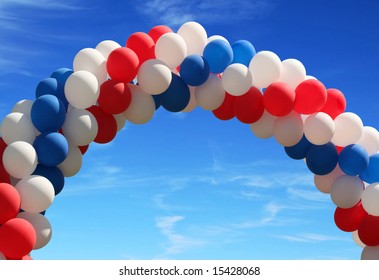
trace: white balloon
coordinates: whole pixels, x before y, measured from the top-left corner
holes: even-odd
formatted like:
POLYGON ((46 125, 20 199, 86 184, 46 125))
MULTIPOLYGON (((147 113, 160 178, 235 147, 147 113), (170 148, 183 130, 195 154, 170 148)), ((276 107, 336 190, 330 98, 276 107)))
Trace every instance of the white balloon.
POLYGON ((207 40, 207 44, 208 43, 214 40, 222 40, 228 43, 229 45, 229 41, 224 37, 220 35, 212 35, 214 36, 210 36, 207 40))
POLYGON ((47 218, 41 214, 37 213, 25 212, 21 212, 23 213, 19 213, 17 217, 26 220, 31 223, 36 233, 36 242, 34 246, 34 250, 42 248, 47 245, 50 240, 52 236, 52 230, 51 225, 47 218))
POLYGON ((86 48, 79 51, 76 55, 73 62, 73 68, 75 72, 77 71, 84 70, 92 73, 97 78, 99 85, 106 81, 108 76, 106 66, 106 60, 101 52, 95 49, 91 48, 86 48))
POLYGON ((306 119, 304 123, 304 133, 307 139, 312 143, 316 145, 322 145, 328 143, 332 138, 334 134, 335 129, 335 125, 333 119, 327 114, 322 112, 318 112, 310 115, 306 119))
POLYGON ((352 238, 355 243, 359 246, 363 248, 366 246, 360 239, 358 234, 358 230, 356 230, 352 232, 352 238))
POLYGON ((299 60, 295 59, 287 59, 283 61, 282 62, 282 68, 279 80, 288 84, 293 88, 295 89, 298 85, 306 79, 306 70, 304 66, 299 60))
POLYGON ((279 57, 274 53, 270 51, 260 51, 253 57, 250 63, 249 67, 251 71, 253 80, 253 85, 259 88, 265 88, 270 85, 270 84, 279 80, 281 71, 282 69, 282 65, 279 57))
POLYGON ((15 178, 12 176, 10 176, 10 182, 12 186, 14 186, 22 179, 16 178, 15 178))
POLYGON ((254 135, 257 137, 262 139, 266 139, 272 137, 274 132, 274 125, 277 118, 277 117, 272 115, 265 110, 263 114, 259 120, 251 124, 250 123, 250 128, 254 135))
POLYGON ((81 71, 74 72, 74 73, 70 75, 65 84, 65 95, 68 101, 72 106, 76 108, 85 109, 90 107, 96 103, 100 93, 100 89, 98 81, 95 76, 91 73, 87 71, 81 71))
POLYGON ((63 134, 71 144, 78 146, 83 146, 87 145, 92 142, 96 138, 98 131, 98 124, 96 119, 91 112, 87 111, 88 110, 74 108, 67 113, 65 121, 62 127, 63 134))
POLYGON ((306 75, 305 80, 307 80, 312 79, 317 80, 317 78, 313 76, 309 75, 306 75))
POLYGON ((308 114, 300 114, 303 122, 303 124, 310 115, 308 114))
POLYGON ((335 125, 335 133, 331 141, 337 146, 345 147, 347 145, 356 143, 360 139, 362 135, 363 125, 362 121, 359 116, 350 112, 346 112, 339 115, 334 119, 335 125))
POLYGON ((200 24, 196 22, 191 21, 185 23, 181 26, 177 32, 184 40, 187 46, 187 55, 195 54, 202 55, 205 47, 208 41, 207 34, 204 28, 200 24))
POLYGON ((337 164, 334 170, 331 172, 325 175, 321 175, 315 174, 314 177, 314 182, 317 189, 321 192, 326 193, 330 193, 331 191, 332 186, 335 180, 340 176, 345 174, 340 168, 338 164, 337 164))
POLYGON ((12 143, 8 145, 4 151, 3 156, 3 164, 5 169, 10 176, 20 179, 28 176, 33 173, 38 163, 36 151, 32 145, 26 142, 21 141, 17 141, 12 143))
POLYGON ((145 93, 139 86, 135 85, 129 85, 132 95, 131 103, 126 111, 123 113, 125 118, 132 123, 137 124, 142 124, 146 123, 151 120, 155 112, 155 103, 153 97, 149 94, 145 93))
POLYGON ((190 86, 189 85, 190 93, 190 100, 188 104, 184 110, 183 108, 183 112, 190 112, 194 110, 197 106, 197 102, 196 100, 195 93, 196 87, 190 86))
POLYGON ((379 134, 378 130, 372 127, 368 126, 364 126, 362 131, 362 135, 360 139, 356 143, 362 146, 363 146, 370 156, 371 155, 376 154, 379 150, 379 134))
POLYGON ((197 87, 195 91, 195 97, 198 105, 205 110, 214 110, 221 106, 225 98, 225 91, 222 85, 221 79, 215 74, 211 73, 205 83, 197 87))
POLYGON ((105 59, 106 60, 107 60, 110 53, 116 49, 121 47, 122 46, 118 43, 112 40, 104 40, 97 45, 95 49, 101 53, 105 59))
POLYGON ((183 38, 179 35, 175 33, 166 33, 161 36, 156 43, 155 48, 155 52, 156 58, 166 63, 169 68, 173 69, 180 65, 186 56, 187 54, 187 48, 186 43, 183 38))
POLYGON ((62 163, 58 165, 58 167, 62 172, 65 178, 66 177, 71 177, 75 175, 79 172, 82 165, 82 154, 78 146, 72 145, 70 145, 68 154, 66 158, 62 163))
POLYGON ((138 82, 141 89, 147 93, 154 95, 160 94, 167 90, 171 82, 172 78, 172 72, 163 61, 156 59, 152 59, 144 62, 140 67, 137 76, 138 82))
POLYGON ((296 144, 300 141, 303 136, 303 123, 300 114, 294 111, 291 112, 291 113, 285 116, 277 118, 274 125, 273 135, 277 142, 283 146, 287 147, 288 146, 292 146, 296 144))
POLYGON ((361 260, 379 260, 379 246, 365 246, 363 249, 361 256, 361 260))
POLYGON ((126 121, 126 119, 123 113, 118 114, 112 116, 115 118, 117 125, 117 130, 118 132, 122 130, 125 125, 126 121))
POLYGON ((340 175, 334 182, 331 188, 330 196, 332 200, 335 205, 341 208, 350 208, 356 205, 361 199, 363 188, 362 180, 358 176, 340 175))
POLYGON ((53 201, 55 196, 54 188, 51 182, 46 178, 42 176, 32 175, 21 179, 15 187, 18 192, 19 192, 21 200, 21 207, 24 211, 34 213, 38 213, 44 211, 49 208, 53 201))
POLYGON ((362 205, 364 209, 365 209, 367 213, 375 216, 379 216, 379 183, 374 183, 369 185, 365 188, 365 189, 362 194, 362 205))
POLYGON ((238 63, 233 63, 227 67, 224 71, 222 75, 222 84, 225 91, 232 95, 236 96, 240 96, 244 94, 251 88, 252 84, 252 76, 249 68, 242 64, 238 63))
POLYGON ((34 102, 34 101, 24 99, 26 100, 21 100, 16 103, 12 109, 13 114, 14 112, 21 113, 29 117, 30 119, 31 108, 34 102))
POLYGON ((36 137, 35 130, 32 122, 28 116, 21 113, 15 112, 9 114, 3 119, 1 127, 1 135, 5 143, 9 145, 10 143, 18 141, 23 141, 32 144, 36 137))

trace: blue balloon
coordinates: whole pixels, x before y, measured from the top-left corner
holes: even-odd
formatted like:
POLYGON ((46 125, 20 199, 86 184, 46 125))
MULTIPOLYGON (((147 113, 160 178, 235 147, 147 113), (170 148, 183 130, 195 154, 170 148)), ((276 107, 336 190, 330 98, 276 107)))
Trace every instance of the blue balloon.
POLYGON ((65 182, 63 173, 62 172, 58 167, 54 166, 47 166, 40 164, 38 164, 33 174, 31 175, 37 175, 42 176, 46 178, 51 182, 53 186, 55 191, 55 195, 58 195, 62 190, 64 186, 64 182, 65 182))
POLYGON ((365 171, 369 163, 369 156, 367 152, 361 145, 357 144, 352 144, 343 148, 343 149, 340 153, 338 162, 340 167, 342 171, 351 176, 356 176, 365 171))
POLYGON ((172 80, 169 87, 165 92, 161 93, 159 98, 162 106, 167 110, 171 112, 177 112, 181 111, 186 108, 190 100, 190 91, 188 86, 177 74, 172 74, 172 80))
POLYGON ((379 182, 379 153, 372 155, 369 158, 369 162, 367 167, 365 171, 364 171, 360 174, 360 178, 364 181, 370 184, 374 183, 379 182))
MULTIPOLYGON (((38 213, 44 216, 46 212, 46 210, 43 211, 38 213)), ((21 213, 26 212, 24 210, 20 208, 19 213, 21 213)))
POLYGON ((338 160, 338 153, 335 145, 329 142, 329 143, 322 145, 312 145, 309 149, 306 156, 306 163, 310 171, 315 174, 320 175, 325 175, 333 171, 337 164, 338 160))
POLYGON ((55 132, 59 130, 62 126, 65 120, 66 114, 66 110, 64 105, 57 97, 53 95, 48 94, 38 97, 34 102, 31 109, 31 119, 35 127, 42 133, 55 132))
POLYGON ((207 62, 202 56, 194 54, 195 55, 190 55, 185 58, 182 63, 180 67, 180 76, 183 80, 185 82, 189 85, 192 86, 199 86, 205 82, 208 78, 209 76, 210 70, 209 66, 207 62))
POLYGON ((294 145, 295 146, 285 147, 285 151, 289 157, 293 158, 294 159, 304 159, 306 156, 309 149, 313 144, 309 142, 305 136, 303 135, 302 139, 296 144, 294 145))
POLYGON ((38 98, 44 95, 52 95, 56 96, 59 100, 61 100, 67 110, 69 104, 65 95, 64 90, 64 84, 60 83, 57 79, 53 78, 47 78, 41 81, 40 81, 36 88, 36 98, 38 98))
POLYGON ((68 78, 73 72, 73 70, 68 68, 60 68, 53 72, 50 77, 56 79, 60 84, 64 85, 66 82, 68 78))
POLYGON ((233 59, 233 52, 232 48, 229 43, 225 41, 220 39, 216 39, 208 43, 204 49, 203 56, 208 63, 210 68, 211 72, 216 74, 218 73, 222 73, 226 67, 232 63, 233 59))
POLYGON ((66 158, 68 154, 69 149, 69 145, 65 137, 61 134, 57 132, 50 133, 45 133, 38 136, 34 142, 33 145, 36 151, 38 157, 39 163, 48 166, 55 166, 63 162, 66 158))
POLYGON ((152 96, 154 100, 155 106, 155 110, 156 110, 161 106, 160 95, 152 95, 152 96))
POLYGON ((232 44, 233 55, 233 59, 232 63, 239 63, 243 64, 248 67, 249 67, 251 59, 253 58, 256 53, 256 51, 254 47, 249 41, 245 40, 239 40, 232 44))

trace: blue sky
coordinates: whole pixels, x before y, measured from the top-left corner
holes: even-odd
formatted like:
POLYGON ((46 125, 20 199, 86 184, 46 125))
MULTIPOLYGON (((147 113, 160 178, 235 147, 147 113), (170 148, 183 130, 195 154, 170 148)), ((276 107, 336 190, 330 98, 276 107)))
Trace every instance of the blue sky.
MULTIPOLYGON (((152 121, 144 125, 127 124, 112 143, 104 145, 92 145, 84 158, 82 169, 75 177, 68 178, 64 189, 46 213, 53 227, 53 237, 48 246, 32 253, 35 259, 359 259, 361 249, 353 243, 350 234, 339 231, 333 220, 334 207, 328 195, 319 193, 313 185, 313 176, 302 162, 287 158, 282 147, 274 139, 262 140, 254 137, 248 126, 233 120, 225 122, 216 119, 213 114, 199 108, 190 113, 170 113, 159 108, 152 121)), ((0 0, 0 111, 2 119, 20 99, 34 99, 34 90, 39 81, 49 76, 56 68, 71 67, 74 56, 81 48, 94 47, 102 40, 111 39, 123 45, 130 34, 139 31, 147 32, 154 25, 165 24, 176 30, 184 21, 195 20, 202 24, 210 36, 220 34, 232 42, 241 39, 250 40, 257 50, 272 50, 282 59, 297 58, 304 64, 308 74, 316 77, 327 86, 341 89, 347 100, 347 110, 357 113, 366 125, 379 127, 377 90, 379 54, 377 48, 379 41, 379 3, 373 0, 355 1, 276 1, 267 0, 245 1, 184 1, 180 0, 116 1, 95 0, 86 2, 75 0, 0 0)))

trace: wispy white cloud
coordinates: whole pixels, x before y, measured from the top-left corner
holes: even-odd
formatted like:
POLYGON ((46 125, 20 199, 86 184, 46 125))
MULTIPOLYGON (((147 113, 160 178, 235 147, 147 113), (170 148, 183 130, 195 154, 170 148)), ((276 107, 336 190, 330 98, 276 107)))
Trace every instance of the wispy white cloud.
POLYGON ((224 21, 226 17, 233 22, 238 21, 243 21, 252 17, 262 16, 270 12, 273 6, 273 1, 265 0, 239 1, 238 4, 232 0, 217 1, 213 0, 196 0, 192 1, 176 0, 169 0, 165 1, 155 0, 150 0, 142 4, 139 9, 141 13, 148 16, 156 21, 173 26, 177 26, 189 20, 195 20, 207 23, 212 23, 222 20, 224 21))
POLYGON ((2 0, 0 3, 0 21, 2 30, 9 29, 13 31, 17 31, 21 32, 26 33, 29 27, 28 23, 32 22, 31 17, 25 17, 19 14, 19 8, 31 9, 40 10, 65 11, 70 11, 75 10, 82 9, 78 2, 74 2, 73 0, 66 1, 52 0, 2 0))
POLYGON ((236 183, 240 185, 249 187, 258 188, 272 188, 296 186, 311 186, 313 183, 313 176, 308 172, 294 172, 288 173, 288 172, 268 170, 264 171, 259 170, 258 172, 253 172, 249 173, 245 172, 231 176, 228 179, 229 182, 236 183))
POLYGON ((291 197, 295 199, 299 199, 316 202, 320 202, 322 203, 331 201, 330 200, 330 196, 315 190, 307 190, 299 188, 292 187, 288 187, 290 188, 287 188, 287 192, 291 197))
POLYGON ((186 118, 188 114, 184 112, 175 112, 177 113, 172 113, 171 116, 177 119, 181 120, 186 118))
POLYGON ((286 206, 274 202, 271 202, 267 203, 264 210, 265 210, 265 214, 259 219, 246 221, 238 224, 235 224, 234 227, 239 228, 255 228, 267 226, 273 224, 277 225, 279 224, 277 220, 276 219, 279 212, 286 208, 286 206))
POLYGON ((338 237, 327 235, 312 233, 300 233, 302 234, 292 235, 272 235, 272 237, 292 242, 310 243, 327 242, 331 241, 336 242, 334 241, 341 242, 351 242, 351 239, 338 237))
POLYGON ((168 240, 167 244, 164 247, 164 252, 160 254, 154 259, 163 259, 170 258, 174 255, 181 253, 186 250, 194 247, 203 245, 205 243, 201 240, 194 239, 177 232, 179 231, 175 228, 176 224, 185 219, 185 217, 181 216, 166 216, 162 217, 158 217, 156 220, 156 226, 159 230, 168 240))
POLYGON ((0 9, 4 8, 8 8, 13 6, 20 6, 36 8, 43 9, 60 9, 58 10, 66 9, 70 10, 77 9, 79 8, 78 3, 73 1, 48 0, 2 0, 0 3, 0 9))
POLYGON ((91 143, 89 149, 96 151, 100 151, 111 148, 114 146, 114 142, 111 142, 103 144, 91 143))
POLYGON ((267 176, 260 175, 256 174, 252 175, 239 175, 229 178, 229 182, 233 183, 237 183, 243 186, 258 188, 269 188, 275 185, 275 181, 271 180, 273 179, 268 180, 267 176))
POLYGON ((212 166, 212 170, 217 172, 218 171, 222 171, 223 169, 221 162, 218 158, 213 155, 212 160, 213 161, 212 166))
MULTIPOLYGON (((222 170, 213 169, 211 161, 208 168, 200 169, 185 175, 181 172, 168 174, 131 174, 125 171, 122 166, 115 165, 111 158, 103 157, 99 158, 97 154, 95 159, 91 161, 91 166, 87 166, 87 172, 80 175, 81 179, 75 182, 76 186, 70 187, 71 195, 83 195, 106 189, 113 189, 131 197, 143 198, 160 216, 156 221, 156 227, 165 238, 163 244, 163 252, 155 258, 161 259, 172 258, 199 246, 204 247, 218 246, 223 243, 243 242, 250 238, 251 234, 267 227, 273 228, 306 225, 310 220, 304 220, 298 212, 313 211, 325 207, 327 200, 311 189, 313 182, 313 177, 305 172, 283 172, 282 162, 267 162, 261 167, 256 162, 245 166, 223 162, 220 157, 219 163, 222 170), (229 217, 221 223, 212 216, 206 225, 188 221, 183 217, 194 217, 209 210, 209 201, 215 199, 226 198, 230 199, 231 205, 241 203, 242 207, 237 210, 235 217, 229 217), (204 205, 200 199, 198 204, 187 198, 189 188, 195 188, 194 192, 202 191, 208 200, 204 205), (254 206, 248 206, 248 201, 235 201, 242 197, 246 200, 255 200, 254 206)), ((315 242, 323 239, 323 235, 283 235, 274 237, 300 242, 315 242)))
POLYGON ((63 43, 69 44, 84 37, 76 37, 75 32, 70 31, 70 35, 66 32, 59 33, 55 28, 53 32, 50 25, 43 24, 42 18, 50 17, 55 19, 58 17, 69 18, 73 11, 86 9, 79 1, 75 0, 62 1, 58 0, 2 0, 0 3, 0 40, 2 43, 0 47, 0 75, 12 74, 16 74, 24 76, 33 76, 30 69, 33 69, 36 60, 40 58, 45 59, 48 54, 55 50, 50 46, 63 43))
POLYGON ((16 61, 12 61, 8 59, 1 57, 0 58, 0 72, 4 73, 4 72, 9 74, 14 73, 29 77, 33 75, 32 74, 27 68, 26 70, 25 64, 21 61, 20 60, 16 61))
POLYGON ((153 196, 152 200, 155 206, 160 210, 171 213, 171 212, 176 211, 184 211, 189 212, 199 211, 199 209, 195 207, 191 206, 183 205, 175 203, 169 202, 168 200, 172 194, 168 193, 160 193, 158 194, 153 196))
POLYGON ((167 196, 167 194, 158 194, 153 196, 153 201, 155 205, 156 206, 160 209, 165 211, 169 211, 173 210, 173 206, 165 201, 165 199, 167 196))
POLYGON ((240 195, 245 199, 251 200, 252 199, 258 199, 263 197, 264 196, 256 191, 246 191, 242 190, 241 192, 240 190, 240 195))

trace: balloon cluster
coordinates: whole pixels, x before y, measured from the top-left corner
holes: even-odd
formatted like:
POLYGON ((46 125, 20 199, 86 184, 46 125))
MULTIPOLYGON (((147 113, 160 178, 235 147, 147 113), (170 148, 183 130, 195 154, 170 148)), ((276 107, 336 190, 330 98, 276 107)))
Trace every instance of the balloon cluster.
POLYGON ((294 159, 304 159, 309 170, 313 173, 316 187, 323 193, 329 193, 336 208, 334 217, 337 227, 346 232, 351 232, 355 242, 363 248, 362 259, 379 259, 379 133, 375 128, 364 126, 359 116, 350 112, 345 112, 346 102, 343 93, 337 89, 328 89, 316 78, 306 75, 305 67, 299 60, 291 59, 282 60, 272 51, 256 51, 253 45, 244 39, 231 44, 223 37, 218 35, 209 37, 203 27, 195 22, 186 22, 175 33, 167 26, 156 26, 147 33, 138 32, 131 35, 124 46, 110 40, 102 41, 94 48, 86 48, 79 51, 73 60, 73 70, 66 68, 58 69, 36 86, 36 100, 21 100, 2 121, 0 147, 0 259, 30 259, 29 255, 32 250, 44 247, 51 238, 51 226, 44 214, 58 194, 62 191, 65 177, 74 176, 81 169, 82 157, 92 142, 109 143, 122 128, 126 121, 136 124, 144 124, 152 118, 156 110, 161 106, 171 112, 189 112, 198 106, 213 113, 219 120, 229 120, 235 117, 242 123, 249 124, 254 135, 260 138, 274 137, 283 147, 288 156, 294 159))

